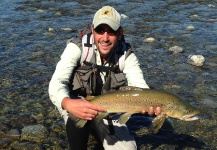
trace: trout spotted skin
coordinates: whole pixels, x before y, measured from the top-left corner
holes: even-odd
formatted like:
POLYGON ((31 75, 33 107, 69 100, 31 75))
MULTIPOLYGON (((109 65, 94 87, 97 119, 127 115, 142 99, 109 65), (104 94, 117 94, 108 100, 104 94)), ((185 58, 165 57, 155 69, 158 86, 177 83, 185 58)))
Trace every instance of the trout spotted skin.
MULTIPOLYGON (((122 124, 126 123, 132 114, 137 113, 141 113, 142 110, 149 110, 149 107, 161 107, 162 111, 160 115, 153 120, 152 123, 153 132, 156 134, 163 124, 167 115, 168 117, 177 118, 186 121, 191 121, 199 119, 193 116, 199 113, 199 110, 193 107, 186 102, 182 100, 177 96, 173 94, 164 91, 149 89, 145 89, 130 87, 125 87, 118 91, 119 92, 114 92, 98 96, 91 96, 86 98, 91 103, 96 105, 105 107, 108 111, 105 113, 100 112, 94 119, 98 121, 106 117, 110 113, 124 113, 120 117, 119 122, 122 124)), ((74 117, 73 115, 69 114, 69 116, 75 121, 75 125, 80 128, 84 126, 86 122, 86 120, 79 119, 74 117)))

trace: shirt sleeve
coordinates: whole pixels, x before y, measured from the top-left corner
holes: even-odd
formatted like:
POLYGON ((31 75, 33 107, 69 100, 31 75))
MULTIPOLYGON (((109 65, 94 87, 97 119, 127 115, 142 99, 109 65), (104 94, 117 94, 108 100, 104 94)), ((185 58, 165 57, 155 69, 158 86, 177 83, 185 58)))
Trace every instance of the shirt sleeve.
POLYGON ((127 58, 125 61, 123 72, 124 73, 125 73, 127 79, 128 85, 129 86, 133 86, 143 88, 149 88, 148 84, 147 86, 145 79, 144 81, 144 77, 142 71, 140 67, 140 65, 136 56, 134 53, 131 53, 127 58))
POLYGON ((57 64, 56 69, 53 75, 49 84, 49 90, 48 88, 49 96, 53 104, 57 106, 58 109, 62 109, 62 105, 61 105, 63 98, 71 96, 69 94, 69 87, 68 87, 72 73, 77 64, 80 59, 81 55, 81 51, 79 47, 73 43, 69 43, 66 47, 63 53, 62 53, 60 61, 57 64))

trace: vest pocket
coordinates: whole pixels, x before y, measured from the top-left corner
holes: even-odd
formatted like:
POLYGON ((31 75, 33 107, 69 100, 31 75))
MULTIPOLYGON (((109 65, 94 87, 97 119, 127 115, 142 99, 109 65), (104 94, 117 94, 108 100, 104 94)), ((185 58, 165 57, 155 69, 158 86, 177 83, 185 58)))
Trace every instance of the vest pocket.
POLYGON ((88 83, 88 81, 90 77, 93 72, 92 71, 92 67, 90 66, 82 66, 78 68, 75 72, 72 84, 73 90, 76 90, 80 88, 86 88, 88 83))
POLYGON ((116 89, 120 87, 125 85, 126 83, 126 78, 124 74, 125 73, 119 73, 115 74, 114 72, 111 72, 111 88, 115 88, 116 89))

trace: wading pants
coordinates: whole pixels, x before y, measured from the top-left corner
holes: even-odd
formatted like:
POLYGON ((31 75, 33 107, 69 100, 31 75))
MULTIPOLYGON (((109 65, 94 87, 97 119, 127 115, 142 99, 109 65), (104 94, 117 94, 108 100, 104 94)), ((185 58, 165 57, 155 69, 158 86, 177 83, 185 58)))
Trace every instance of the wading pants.
POLYGON ((87 149, 87 145, 89 133, 91 133, 97 135, 103 146, 99 147, 98 150, 100 150, 104 148, 106 150, 135 150, 137 149, 136 144, 134 138, 130 135, 127 127, 124 123, 124 125, 119 124, 117 118, 119 118, 119 115, 117 115, 112 118, 112 120, 103 119, 103 120, 99 122, 95 121, 88 121, 86 125, 82 128, 79 128, 75 127, 73 121, 69 118, 66 125, 66 130, 69 143, 70 147, 70 150, 85 150, 87 149))

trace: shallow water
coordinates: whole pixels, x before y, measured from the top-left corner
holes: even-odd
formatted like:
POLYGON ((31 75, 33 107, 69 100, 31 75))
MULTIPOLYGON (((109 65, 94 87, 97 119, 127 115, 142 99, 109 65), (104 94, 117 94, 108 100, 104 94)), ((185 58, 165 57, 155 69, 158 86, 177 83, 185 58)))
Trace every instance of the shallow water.
POLYGON ((175 93, 194 106, 203 109, 206 113, 201 120, 193 122, 184 122, 173 119, 168 119, 166 123, 157 135, 147 134, 139 137, 133 132, 143 126, 148 126, 152 118, 137 116, 132 117, 128 123, 131 132, 136 136, 136 140, 140 149, 191 149, 216 149, 217 117, 217 99, 217 71, 217 1, 194 0, 181 2, 172 0, 164 1, 158 0, 148 1, 136 0, 138 1, 123 0, 119 1, 115 0, 85 1, 55 0, 1 0, 0 15, 0 33, 1 37, 0 41, 1 45, 0 50, 0 74, 1 78, 0 87, 1 94, 0 95, 1 113, 0 122, 0 148, 15 149, 21 149, 26 146, 28 148, 37 144, 32 141, 23 141, 19 139, 6 140, 11 138, 4 135, 11 129, 18 129, 20 132, 24 126, 35 124, 43 124, 49 131, 49 136, 36 146, 42 149, 66 149, 67 146, 63 122, 48 98, 48 84, 56 65, 68 39, 76 35, 78 29, 82 29, 87 23, 91 23, 93 15, 97 9, 104 5, 109 5, 113 6, 121 13, 129 17, 123 20, 123 25, 127 40, 132 46, 139 59, 146 81, 152 88, 166 90, 170 92, 175 93), (189 55, 199 55, 204 55, 206 61, 203 67, 197 67, 189 64, 187 61, 189 55), (183 52, 178 54, 171 54, 168 49, 174 46, 179 46, 183 48, 183 52), (152 37, 157 40, 152 43, 145 43, 144 39, 152 37), (185 29, 190 25, 194 26, 196 30, 190 31, 185 29), (22 146, 17 143, 24 143, 22 146), (49 31, 50 27, 54 31, 49 31))

